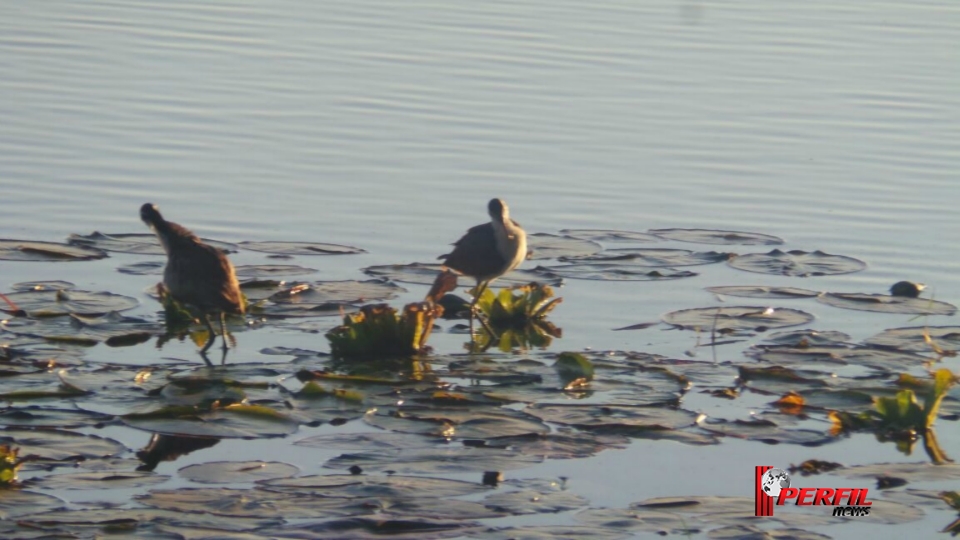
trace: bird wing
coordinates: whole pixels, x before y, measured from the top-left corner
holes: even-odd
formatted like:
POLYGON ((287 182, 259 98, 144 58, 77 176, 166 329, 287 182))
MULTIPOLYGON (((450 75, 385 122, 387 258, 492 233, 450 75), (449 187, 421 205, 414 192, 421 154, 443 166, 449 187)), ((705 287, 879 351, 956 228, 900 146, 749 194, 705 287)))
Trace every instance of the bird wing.
POLYGON ((179 256, 172 257, 168 263, 176 267, 177 287, 167 284, 176 297, 190 298, 190 302, 202 309, 238 313, 244 313, 244 302, 232 264, 218 249, 207 245, 198 240, 189 244, 186 249, 178 250, 179 256))
POLYGON ((454 243, 454 250, 450 253, 439 257, 447 267, 464 275, 483 278, 489 276, 498 275, 502 270, 505 263, 497 248, 493 225, 487 223, 470 228, 464 236, 454 243))

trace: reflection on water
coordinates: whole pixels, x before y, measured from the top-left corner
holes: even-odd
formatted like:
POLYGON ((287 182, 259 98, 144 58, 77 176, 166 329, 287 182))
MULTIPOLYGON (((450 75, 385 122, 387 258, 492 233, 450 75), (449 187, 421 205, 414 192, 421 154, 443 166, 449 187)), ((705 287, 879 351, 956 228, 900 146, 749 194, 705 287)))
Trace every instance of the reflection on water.
MULTIPOLYGON (((784 238, 783 250, 823 251, 867 261, 867 270, 852 275, 804 278, 743 274, 719 264, 687 280, 618 283, 568 280, 551 320, 564 329, 562 348, 643 350, 674 356, 696 353, 696 337, 649 330, 613 332, 609 330, 654 321, 668 311, 716 304, 703 286, 789 286, 843 293, 881 293, 901 279, 927 283, 929 298, 956 304, 960 296, 954 250, 960 239, 954 219, 960 188, 953 177, 960 168, 960 51, 955 44, 960 12, 952 3, 932 1, 845 6, 820 1, 772 7, 764 2, 488 2, 480 4, 361 2, 128 2, 32 2, 5 9, 0 21, 0 237, 62 242, 70 233, 141 233, 137 207, 153 200, 197 233, 229 242, 282 240, 357 245, 368 253, 341 257, 297 258, 291 262, 319 270, 312 279, 365 279, 361 267, 433 262, 465 228, 485 218, 484 202, 495 196, 509 199, 514 216, 530 233, 577 229, 707 228, 757 232, 784 238)), ((743 482, 738 468, 811 457, 793 448, 772 457, 763 449, 737 447, 736 467, 704 467, 702 454, 635 442, 629 450, 571 466, 591 504, 618 506, 651 494, 602 485, 619 480, 603 464, 625 471, 640 452, 654 468, 673 472, 678 492, 700 492, 663 454, 688 456, 689 471, 715 475, 724 486, 743 482)), ((147 265, 121 274, 119 266, 160 262, 156 255, 113 254, 100 261, 55 264, 0 261, 1 289, 26 280, 68 280, 82 290, 119 292, 143 301, 130 316, 154 318, 160 307, 143 292, 158 280, 147 265)), ((944 318, 849 313, 803 300, 820 330, 841 329, 857 341, 894 326, 950 323, 944 318)), ((261 361, 260 348, 279 345, 321 350, 326 326, 313 321, 240 333, 237 362, 261 361)), ((195 361, 192 343, 169 343, 163 350, 91 348, 87 354, 98 361, 148 363, 166 355, 195 361)), ((217 452, 266 452, 266 444, 191 453, 199 463, 217 452)), ((243 250, 232 257, 237 265, 284 263, 243 250)), ((434 333, 437 348, 459 351, 463 336, 434 333)), ((714 401, 690 395, 686 406, 712 411, 714 401)), ((871 447, 871 461, 902 458, 871 447)), ((548 462, 529 474, 559 474, 548 462)), ((768 252, 755 246, 736 246, 736 253, 768 252)), ((316 464, 288 446, 286 456, 316 464)), ((415 285, 397 304, 423 294, 415 285)), ((940 434, 945 448, 957 442, 949 432, 940 434)), ((741 360, 721 350, 718 360, 741 360)), ((690 248, 669 241, 655 247, 690 248)))

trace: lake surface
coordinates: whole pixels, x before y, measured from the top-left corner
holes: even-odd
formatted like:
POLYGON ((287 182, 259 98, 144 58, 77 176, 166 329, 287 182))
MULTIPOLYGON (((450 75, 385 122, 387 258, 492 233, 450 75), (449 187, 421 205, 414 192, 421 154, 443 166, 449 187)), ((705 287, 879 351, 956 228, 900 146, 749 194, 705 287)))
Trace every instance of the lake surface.
MULTIPOLYGON (((381 2, 21 2, 0 6, 0 238, 63 241, 69 234, 146 232, 136 210, 147 200, 202 236, 226 240, 300 240, 355 245, 369 253, 342 257, 299 257, 290 262, 320 269, 311 279, 363 279, 366 265, 432 261, 470 226, 485 221, 486 200, 501 196, 529 233, 570 228, 645 230, 678 227, 751 231, 785 238, 784 249, 821 250, 865 260, 869 268, 856 274, 805 279, 742 273, 726 266, 694 267, 700 277, 667 282, 566 281, 553 320, 565 333, 549 350, 632 350, 682 357, 698 343, 692 332, 610 331, 679 309, 720 305, 703 287, 718 285, 786 285, 825 291, 881 293, 901 278, 926 283, 932 299, 960 303, 960 232, 955 217, 960 201, 960 8, 953 2, 884 2, 844 5, 819 1, 775 6, 765 2, 381 2)), ((587 459, 548 462, 519 472, 527 478, 568 477, 571 489, 597 507, 618 507, 650 497, 699 494, 751 496, 754 464, 785 466, 814 457, 850 464, 922 460, 860 434, 844 442, 815 448, 735 441, 704 448, 646 439, 587 459)), ((134 315, 155 317, 159 307, 143 291, 160 278, 119 274, 115 267, 146 258, 114 253, 102 261, 64 264, 0 262, 1 290, 21 281, 65 279, 84 289, 116 291, 142 300, 134 315)), ((296 463, 305 474, 338 453, 287 445, 306 433, 338 431, 326 425, 282 439, 223 443, 157 469, 172 475, 185 464, 223 459, 275 459, 296 463)), ((808 302, 797 306, 817 316, 810 328, 843 330, 857 341, 897 326, 956 324, 953 318, 860 313, 808 302)), ((239 334, 231 363, 266 361, 261 348, 280 345, 327 351, 322 335, 270 327, 239 334)), ((159 352, 151 347, 88 350, 95 361, 147 364, 165 357, 197 360, 192 343, 171 343, 159 352)), ((737 406, 691 392, 683 407, 708 413, 737 410, 737 406)), ((954 516, 942 506, 902 531, 942 529, 954 516)), ((956 423, 940 420, 938 435, 947 454, 960 455, 956 423)), ((440 332, 431 342, 439 353, 460 353, 463 335, 440 332)), ((104 432, 134 449, 145 445, 144 433, 112 427, 104 432)), ((231 256, 237 265, 269 262, 263 255, 246 251, 231 256)), ((744 361, 739 349, 717 348, 718 361, 744 361)), ((104 494, 70 494, 58 493, 71 503, 104 498, 104 494)), ((837 537, 856 530, 848 526, 816 530, 837 537)), ((766 246, 724 246, 740 253, 768 251, 766 246)), ((884 531, 862 518, 857 533, 884 531)), ((408 286, 407 302, 423 295, 423 287, 408 286)), ((570 522, 563 513, 542 518, 541 523, 570 522)), ((655 247, 712 248, 667 242, 655 247)), ((696 358, 711 361, 713 352, 702 348, 696 358)))

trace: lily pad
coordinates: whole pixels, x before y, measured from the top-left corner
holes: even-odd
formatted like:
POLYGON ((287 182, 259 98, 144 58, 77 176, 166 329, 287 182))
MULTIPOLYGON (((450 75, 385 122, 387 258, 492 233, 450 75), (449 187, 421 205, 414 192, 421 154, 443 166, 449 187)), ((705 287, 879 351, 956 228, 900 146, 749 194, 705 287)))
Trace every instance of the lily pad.
POLYGON ((528 467, 542 462, 543 458, 507 449, 464 446, 455 445, 445 447, 378 450, 344 454, 327 461, 323 466, 328 469, 348 470, 356 465, 366 472, 387 472, 406 475, 422 474, 426 475, 508 470, 528 467))
POLYGON ((375 497, 382 499, 402 500, 424 498, 446 498, 486 492, 490 489, 480 483, 438 478, 396 475, 386 476, 352 475, 313 475, 293 478, 272 480, 258 483, 261 487, 268 490, 289 492, 312 497, 317 496, 344 499, 375 497))
POLYGON ((727 262, 733 268, 750 272, 798 277, 804 277, 846 274, 860 271, 866 268, 866 263, 852 257, 828 254, 821 251, 807 252, 796 250, 786 252, 776 249, 764 254, 759 253, 742 255, 727 262))
POLYGON ((819 293, 815 291, 800 288, 790 287, 752 286, 717 286, 713 287, 707 287, 706 290, 715 294, 722 295, 740 297, 772 299, 787 299, 816 297, 819 293))
POLYGON ((423 517, 390 517, 380 514, 372 516, 364 516, 291 526, 275 529, 266 529, 260 532, 266 537, 282 537, 315 539, 328 538, 340 540, 375 540, 387 537, 398 540, 437 540, 447 538, 461 538, 471 531, 479 528, 479 524, 471 521, 434 519, 423 517))
POLYGON ((105 472, 84 472, 52 475, 32 480, 31 486, 52 490, 79 490, 102 489, 130 489, 166 482, 170 477, 166 475, 162 475, 144 471, 107 471, 105 472))
MULTIPOLYGON (((100 315, 115 311, 123 311, 135 308, 139 305, 139 301, 134 298, 105 291, 94 292, 71 289, 72 290, 41 290, 13 293, 6 296, 32 317, 60 316, 69 314, 86 315, 100 315)), ((0 307, 7 307, 4 303, 0 307)))
POLYGON ((0 239, 0 260, 16 261, 47 262, 80 261, 101 259, 107 257, 107 253, 99 249, 49 242, 22 240, 0 239))
POLYGON ((312 274, 319 270, 296 265, 279 265, 261 264, 259 265, 241 265, 235 267, 236 275, 240 278, 264 278, 276 276, 296 276, 312 274))
POLYGON ((780 529, 770 529, 762 528, 752 525, 730 525, 712 530, 708 534, 709 539, 720 540, 740 540, 744 539, 783 540, 831 540, 833 537, 807 530, 790 528, 780 529))
POLYGON ((131 275, 163 275, 164 270, 166 265, 166 261, 144 261, 142 262, 132 263, 121 266, 117 268, 118 272, 131 275))
POLYGON ((347 450, 360 450, 430 448, 445 439, 439 438, 430 438, 415 434, 374 431, 376 432, 340 433, 334 433, 309 437, 296 441, 293 445, 313 448, 347 450))
POLYGON ((693 526, 689 519, 668 510, 661 512, 650 510, 643 510, 612 508, 589 508, 578 513, 573 517, 579 522, 596 528, 626 531, 645 531, 657 533, 668 531, 679 535, 690 532, 689 527, 693 526))
POLYGON ((134 413, 123 416, 122 421, 130 427, 154 433, 183 436, 234 438, 281 437, 296 432, 299 424, 285 415, 268 407, 236 404, 212 409, 205 412, 198 408, 187 406, 171 406, 148 413, 134 413))
POLYGON ((845 333, 836 331, 820 331, 809 329, 799 329, 801 330, 783 331, 768 335, 762 343, 767 344, 800 348, 814 346, 823 346, 828 345, 837 346, 846 344, 851 340, 851 336, 845 333))
POLYGON ((51 495, 21 490, 5 489, 0 497, 0 521, 11 520, 25 515, 50 512, 66 506, 64 501, 51 495))
POLYGON ((935 352, 935 349, 955 351, 960 350, 960 326, 918 326, 889 329, 866 340, 867 345, 899 349, 903 351, 920 352, 935 352), (928 335, 931 341, 927 339, 928 335))
POLYGON ((569 257, 586 256, 600 252, 604 246, 590 240, 580 239, 569 236, 561 236, 543 233, 535 233, 527 236, 527 244, 532 253, 528 258, 533 260, 548 259, 555 259, 561 257, 569 257))
MULTIPOLYGON (((155 234, 141 233, 106 234, 98 232, 94 232, 88 235, 71 234, 67 241, 72 245, 78 247, 94 248, 105 251, 131 253, 145 255, 165 255, 164 250, 155 234)), ((225 253, 235 252, 237 248, 236 244, 203 238, 204 243, 216 248, 225 253)))
POLYGON ((109 457, 117 455, 127 450, 122 444, 114 440, 92 435, 85 435, 65 430, 43 429, 32 430, 22 429, 7 429, 0 431, 0 442, 7 443, 21 448, 21 455, 36 455, 44 459, 62 461, 109 457))
POLYGON ((48 290, 65 290, 72 289, 76 286, 70 282, 59 280, 52 280, 48 281, 30 281, 17 283, 11 286, 11 289, 18 292, 48 290))
POLYGON ((916 315, 953 315, 956 311, 956 307, 948 303, 929 299, 873 294, 849 293, 826 293, 817 297, 818 302, 838 308, 874 312, 916 315))
POLYGON ((779 245, 785 242, 781 239, 775 236, 751 232, 697 229, 670 228, 672 229, 653 229, 648 232, 664 239, 686 242, 709 244, 736 245, 779 245))
POLYGON ((150 339, 154 335, 163 333, 164 329, 160 323, 132 317, 126 317, 114 311, 103 316, 86 316, 71 314, 67 317, 36 319, 16 319, 4 326, 13 334, 39 337, 56 342, 71 343, 80 345, 97 343, 105 340, 109 346, 134 345, 150 339))
POLYGON ((714 331, 721 332, 762 332, 770 329, 794 326, 808 323, 815 319, 813 315, 799 310, 787 308, 777 308, 758 306, 731 306, 727 307, 698 308, 675 311, 664 315, 662 319, 665 323, 670 324, 682 329, 695 330, 706 332, 714 331))
POLYGON ((485 498, 483 502, 488 507, 515 515, 546 513, 556 513, 574 510, 589 505, 587 500, 569 491, 563 490, 550 491, 536 490, 523 490, 494 494, 485 498))
POLYGON ((404 406, 400 408, 380 408, 374 413, 367 414, 364 419, 368 424, 384 429, 405 433, 415 433, 437 437, 479 439, 536 433, 547 433, 550 429, 536 418, 524 413, 507 409, 477 410, 454 408, 404 406))
POLYGON ((624 266, 657 267, 692 266, 717 263, 729 260, 734 254, 711 251, 707 252, 695 252, 690 250, 657 248, 619 248, 606 250, 600 253, 582 256, 565 256, 560 259, 565 262, 575 262, 612 263, 624 266))
POLYGON ((367 253, 364 249, 349 246, 325 243, 284 241, 264 241, 258 242, 250 241, 240 242, 238 246, 248 250, 281 255, 337 255, 367 253))
POLYGON ((838 439, 823 431, 784 428, 769 420, 757 419, 752 419, 748 421, 742 420, 728 421, 716 420, 699 424, 702 428, 712 433, 737 438, 763 442, 769 444, 797 444, 805 446, 819 446, 830 442, 834 442, 838 439))
POLYGON ((571 279, 580 279, 606 281, 656 281, 677 279, 691 277, 698 275, 697 273, 685 270, 678 270, 666 267, 660 267, 652 268, 648 266, 608 263, 583 263, 552 266, 538 266, 534 271, 571 279))
POLYGON ((608 433, 618 433, 629 434, 649 430, 670 430, 693 425, 697 415, 685 410, 660 407, 642 407, 595 405, 535 405, 527 406, 526 412, 545 421, 608 433))
POLYGON ((658 237, 648 233, 633 231, 614 230, 598 229, 562 229, 560 233, 571 237, 600 242, 626 242, 647 243, 658 242, 662 240, 658 237))
POLYGON ((61 408, 51 408, 31 405, 22 407, 7 407, 0 410, 0 424, 8 426, 58 428, 72 428, 84 426, 91 426, 108 423, 113 419, 109 416, 77 409, 61 408))
POLYGON ((485 441, 489 446, 505 446, 519 451, 524 454, 538 456, 551 460, 584 458, 595 455, 606 449, 619 449, 626 448, 629 444, 629 439, 623 436, 598 434, 568 429, 555 433, 496 438, 485 441))
POLYGON ((407 291, 403 288, 386 281, 374 279, 363 281, 348 280, 342 281, 316 282, 306 285, 298 286, 275 293, 269 297, 270 301, 281 304, 301 304, 318 305, 336 303, 365 302, 395 298, 400 293, 407 291))
POLYGON ((294 477, 299 471, 296 466, 280 462, 251 461, 235 462, 220 461, 196 464, 181 468, 178 472, 183 477, 194 482, 209 484, 245 483, 282 478, 294 477))
POLYGON ((290 492, 243 489, 211 488, 185 488, 169 490, 157 490, 135 498, 139 503, 152 507, 172 511, 191 513, 208 513, 221 516, 241 517, 274 515, 281 508, 285 519, 318 519, 361 514, 369 511, 361 504, 347 501, 341 498, 312 497, 290 492))
POLYGON ((594 527, 562 525, 554 526, 522 526, 487 529, 477 534, 469 534, 465 537, 487 540, 619 540, 629 537, 627 533, 619 531, 600 529, 594 527))
MULTIPOLYGON (((361 270, 371 276, 384 278, 397 282, 427 285, 432 285, 442 268, 440 264, 412 263, 404 265, 400 264, 371 266, 361 270)), ((516 269, 497 279, 496 283, 503 286, 524 285, 531 283, 537 283, 558 286, 562 283, 562 279, 547 272, 539 272, 523 269, 516 269)), ((472 286, 472 278, 460 278, 472 286)))
POLYGON ((926 462, 914 462, 912 463, 880 463, 845 467, 834 472, 837 474, 849 478, 875 478, 887 476, 891 476, 904 479, 911 483, 953 481, 960 479, 960 465, 952 463, 937 465, 926 462))

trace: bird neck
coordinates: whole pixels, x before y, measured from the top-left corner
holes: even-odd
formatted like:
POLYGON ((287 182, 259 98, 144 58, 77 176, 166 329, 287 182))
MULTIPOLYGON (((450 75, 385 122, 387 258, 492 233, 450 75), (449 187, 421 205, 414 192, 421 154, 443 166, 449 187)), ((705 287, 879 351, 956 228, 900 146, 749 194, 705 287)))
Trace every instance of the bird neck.
POLYGON ((525 232, 514 222, 509 217, 502 221, 496 220, 492 221, 498 251, 505 260, 512 262, 521 250, 526 255, 526 243, 525 232))

